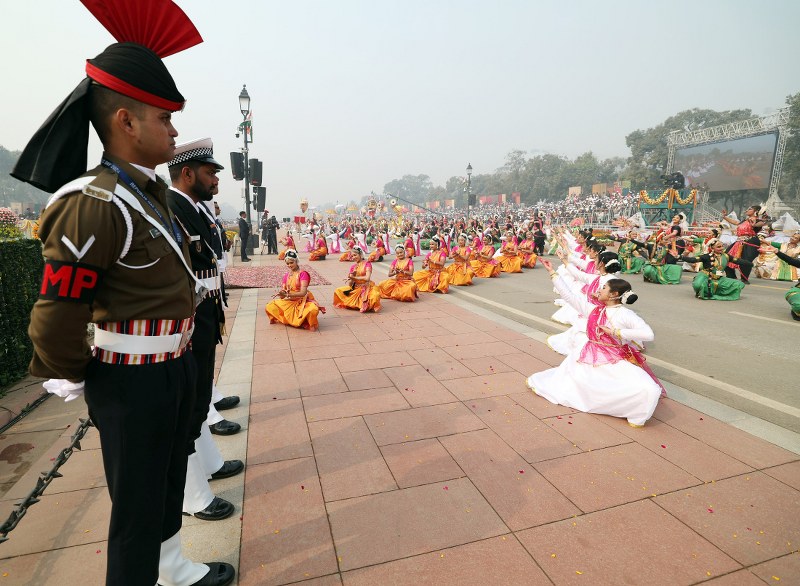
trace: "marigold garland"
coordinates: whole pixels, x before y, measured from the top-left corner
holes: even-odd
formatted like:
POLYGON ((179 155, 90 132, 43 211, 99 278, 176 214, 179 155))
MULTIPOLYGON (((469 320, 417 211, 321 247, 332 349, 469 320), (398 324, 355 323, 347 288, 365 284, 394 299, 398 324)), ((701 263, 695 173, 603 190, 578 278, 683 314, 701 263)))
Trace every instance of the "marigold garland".
POLYGON ((681 198, 680 192, 676 192, 674 200, 680 205, 687 205, 691 203, 696 200, 697 191, 696 189, 692 189, 689 194, 685 199, 681 198))
POLYGON ((658 205, 662 203, 667 199, 669 190, 664 191, 658 198, 654 199, 649 197, 647 190, 641 190, 639 194, 642 201, 649 205, 658 205))

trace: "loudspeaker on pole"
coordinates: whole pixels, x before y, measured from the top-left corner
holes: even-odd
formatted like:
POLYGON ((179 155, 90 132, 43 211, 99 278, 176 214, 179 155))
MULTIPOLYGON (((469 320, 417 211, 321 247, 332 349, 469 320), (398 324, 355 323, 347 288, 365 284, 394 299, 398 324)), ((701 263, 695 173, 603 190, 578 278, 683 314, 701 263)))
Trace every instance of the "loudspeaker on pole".
POLYGON ((234 180, 239 181, 244 179, 244 157, 243 153, 239 152, 230 152, 231 167, 232 175, 234 180))
POLYGON ((266 196, 266 187, 259 186, 255 188, 255 192, 256 209, 259 213, 263 212, 265 208, 266 196))
POLYGON ((262 182, 262 170, 263 166, 261 161, 257 159, 250 159, 250 181, 251 185, 256 186, 261 186, 262 182))

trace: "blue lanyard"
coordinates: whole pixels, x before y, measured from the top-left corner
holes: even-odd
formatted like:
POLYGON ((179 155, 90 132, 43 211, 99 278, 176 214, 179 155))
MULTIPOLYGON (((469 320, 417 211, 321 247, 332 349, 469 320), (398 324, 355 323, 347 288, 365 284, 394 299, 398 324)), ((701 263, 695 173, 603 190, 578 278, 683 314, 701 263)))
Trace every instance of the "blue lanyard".
POLYGON ((165 228, 172 233, 175 240, 179 245, 182 244, 182 237, 176 223, 173 218, 170 229, 170 223, 166 221, 161 213, 158 209, 127 173, 114 163, 106 159, 102 159, 101 163, 108 168, 114 171, 122 181, 135 192, 141 199, 145 201, 156 214, 165 228))

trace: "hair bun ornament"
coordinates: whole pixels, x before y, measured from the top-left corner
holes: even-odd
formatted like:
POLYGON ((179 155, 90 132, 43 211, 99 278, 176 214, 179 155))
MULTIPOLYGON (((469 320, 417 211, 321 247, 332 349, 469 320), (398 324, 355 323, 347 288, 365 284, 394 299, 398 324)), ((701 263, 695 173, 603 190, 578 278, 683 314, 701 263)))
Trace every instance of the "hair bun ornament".
POLYGON ((632 290, 628 290, 622 294, 620 298, 622 303, 627 304, 629 299, 633 296, 635 301, 638 297, 632 290))
POLYGON ((297 253, 293 250, 287 250, 285 254, 285 258, 290 258, 296 260, 298 257, 297 253))

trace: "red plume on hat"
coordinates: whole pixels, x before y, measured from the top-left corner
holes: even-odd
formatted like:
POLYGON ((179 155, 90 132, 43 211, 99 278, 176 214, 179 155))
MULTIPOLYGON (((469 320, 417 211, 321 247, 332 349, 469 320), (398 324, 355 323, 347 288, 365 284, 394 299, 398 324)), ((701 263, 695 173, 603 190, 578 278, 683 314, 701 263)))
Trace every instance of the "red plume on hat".
POLYGON ((170 0, 138 0, 126 2, 119 0, 81 0, 85 7, 104 25, 117 41, 94 58, 86 61, 86 76, 36 132, 23 151, 12 172, 12 176, 51 193, 86 171, 90 108, 90 98, 93 84, 98 84, 133 99, 155 107, 171 111, 182 110, 185 101, 161 58, 178 52, 202 42, 202 38, 185 13, 170 0))
POLYGON ((133 42, 148 48, 161 58, 174 54, 196 45, 204 40, 182 9, 170 0, 137 0, 133 2, 124 2, 109 0, 81 0, 82 4, 87 8, 118 42, 133 42))

